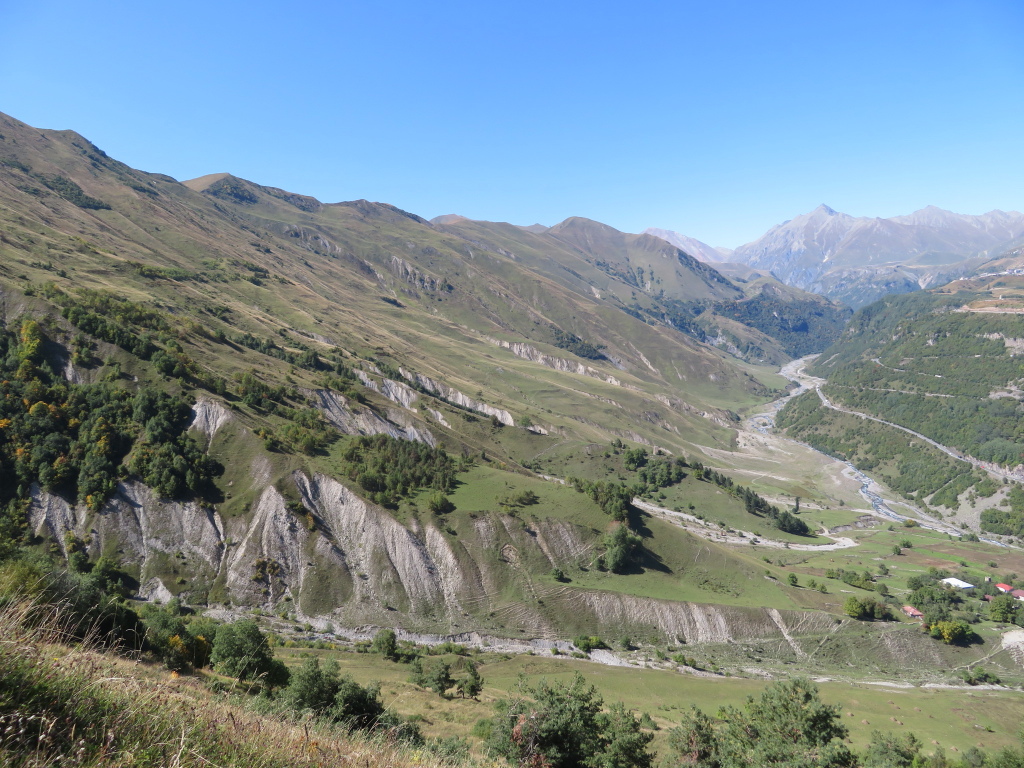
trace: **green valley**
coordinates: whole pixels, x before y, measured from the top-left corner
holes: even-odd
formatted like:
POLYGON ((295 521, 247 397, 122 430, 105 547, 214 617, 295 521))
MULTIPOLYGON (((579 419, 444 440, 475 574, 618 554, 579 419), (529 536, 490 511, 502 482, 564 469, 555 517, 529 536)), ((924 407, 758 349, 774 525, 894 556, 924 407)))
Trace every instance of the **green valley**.
POLYGON ((39 130, 0 114, 0 676, 19 683, 0 684, 0 723, 31 721, 35 746, 0 731, 0 755, 69 761, 78 741, 41 735, 52 721, 82 728, 82 764, 155 765, 328 764, 344 755, 367 755, 366 764, 553 766, 526 714, 544 702, 553 723, 573 705, 590 726, 596 768, 647 767, 660 764, 695 764, 684 746, 700 739, 723 766, 761 760, 729 725, 801 699, 821 715, 823 743, 840 765, 866 765, 890 732, 927 739, 917 753, 1015 750, 1024 646, 1023 613, 994 586, 1024 587, 1024 490, 987 473, 981 461, 1010 476, 1024 449, 1018 421, 1024 329, 1017 313, 987 310, 1017 299, 1019 277, 886 298, 857 312, 757 273, 732 279, 658 237, 631 234, 576 216, 550 228, 418 215, 368 200, 331 203, 220 173, 186 182, 129 168, 74 132, 39 130), (828 381, 801 394, 779 368, 819 352, 810 372, 828 381), (135 711, 110 679, 134 678, 148 703, 135 711), (882 422, 896 423, 964 455, 958 457, 882 422), (261 756, 257 745, 263 728, 276 734, 274 748, 261 756), (963 593, 942 584, 951 577, 975 585, 963 593), (922 606, 923 623, 901 612, 908 603, 922 606))

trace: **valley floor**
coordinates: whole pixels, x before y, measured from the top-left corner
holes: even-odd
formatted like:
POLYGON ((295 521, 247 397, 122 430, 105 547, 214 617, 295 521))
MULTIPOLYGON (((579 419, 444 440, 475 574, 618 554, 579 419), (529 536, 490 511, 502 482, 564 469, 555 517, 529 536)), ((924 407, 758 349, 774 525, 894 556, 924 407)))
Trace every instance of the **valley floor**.
MULTIPOLYGON (((901 522, 909 517, 928 527, 955 535, 962 533, 952 526, 928 515, 867 475, 852 464, 831 457, 806 444, 786 437, 775 430, 775 419, 780 410, 792 399, 810 390, 819 391, 826 380, 806 374, 805 368, 817 355, 813 355, 788 362, 778 372, 795 385, 789 394, 748 415, 741 424, 735 452, 705 447, 705 452, 721 460, 723 470, 743 478, 757 488, 774 503, 791 504, 796 497, 811 498, 823 496, 832 503, 824 505, 825 509, 842 508, 846 513, 870 515, 889 522, 901 522)), ((822 508, 810 501, 804 508, 822 508)))

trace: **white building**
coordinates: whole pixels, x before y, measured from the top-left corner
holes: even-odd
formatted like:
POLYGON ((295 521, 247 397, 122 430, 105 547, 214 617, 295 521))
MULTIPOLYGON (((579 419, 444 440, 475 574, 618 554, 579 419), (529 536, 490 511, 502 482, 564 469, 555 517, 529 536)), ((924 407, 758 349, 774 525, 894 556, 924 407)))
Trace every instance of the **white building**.
POLYGON ((942 583, 946 584, 954 588, 964 590, 969 589, 973 589, 974 585, 953 577, 942 579, 942 583))

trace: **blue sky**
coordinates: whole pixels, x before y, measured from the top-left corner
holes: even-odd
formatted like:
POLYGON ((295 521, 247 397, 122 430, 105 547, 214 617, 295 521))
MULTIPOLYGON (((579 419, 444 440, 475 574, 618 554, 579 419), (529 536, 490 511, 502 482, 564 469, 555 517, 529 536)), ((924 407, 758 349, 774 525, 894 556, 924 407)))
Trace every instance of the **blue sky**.
POLYGON ((964 213, 1024 208, 1024 5, 1019 0, 800 2, 487 2, 289 3, 260 1, 146 3, 0 0, 0 110, 37 127, 77 130, 112 155, 136 167, 185 179, 221 170, 331 202, 359 198, 389 202, 426 217, 449 213, 522 224, 553 224, 571 215, 587 216, 629 232, 660 226, 730 248, 756 238, 771 226, 823 203, 854 215, 893 216, 932 204, 964 213))

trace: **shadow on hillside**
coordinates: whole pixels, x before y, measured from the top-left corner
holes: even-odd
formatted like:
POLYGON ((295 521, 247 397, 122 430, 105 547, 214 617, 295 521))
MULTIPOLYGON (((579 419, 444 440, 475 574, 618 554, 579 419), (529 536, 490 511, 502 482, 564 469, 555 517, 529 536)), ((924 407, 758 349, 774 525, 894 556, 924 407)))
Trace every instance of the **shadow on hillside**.
MULTIPOLYGON (((648 571, 655 571, 663 573, 672 573, 671 569, 665 564, 660 556, 653 552, 645 546, 641 546, 629 566, 621 571, 622 575, 639 574, 648 571)), ((652 539, 654 534, 646 524, 646 519, 651 516, 633 507, 630 511, 628 522, 629 527, 644 540, 652 539)))
POLYGON ((617 572, 621 575, 637 575, 650 571, 654 571, 667 574, 674 572, 663 562, 662 558, 642 545, 637 551, 629 565, 617 572))

